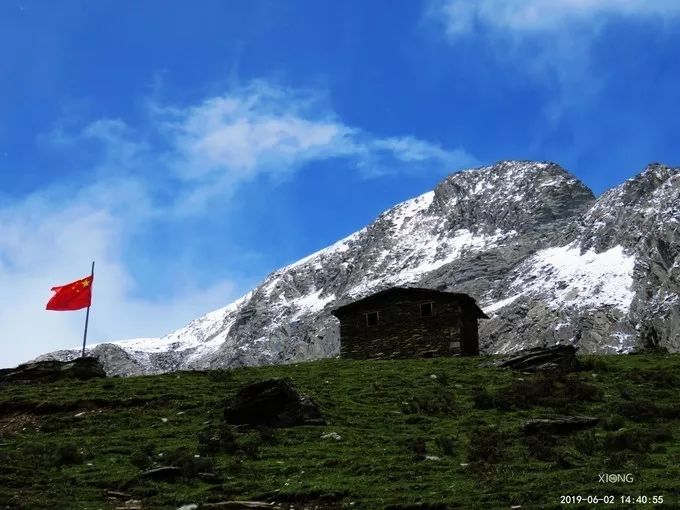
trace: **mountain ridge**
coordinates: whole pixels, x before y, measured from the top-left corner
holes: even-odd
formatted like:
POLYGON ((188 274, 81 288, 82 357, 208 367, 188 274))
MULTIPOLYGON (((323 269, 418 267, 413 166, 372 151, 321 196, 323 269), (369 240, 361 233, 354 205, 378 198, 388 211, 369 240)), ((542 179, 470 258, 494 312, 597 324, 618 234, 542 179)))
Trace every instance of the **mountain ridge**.
MULTIPOLYGON (((281 363, 335 356, 339 351, 338 325, 328 312, 336 306, 393 285, 414 285, 472 294, 492 319, 480 322, 480 345, 485 353, 508 352, 528 346, 573 343, 586 352, 628 352, 641 345, 660 345, 672 351, 680 350, 680 314, 675 307, 680 289, 680 209, 680 169, 653 162, 637 175, 598 197, 582 182, 554 162, 508 161, 450 174, 431 191, 398 204, 384 212, 366 227, 323 249, 269 274, 262 283, 234 303, 205 315, 161 339, 121 341, 94 346, 88 351, 102 360, 110 374, 154 373, 189 368, 210 368, 281 363)), ((72 350, 49 353, 37 359, 68 359, 78 353, 72 350)))

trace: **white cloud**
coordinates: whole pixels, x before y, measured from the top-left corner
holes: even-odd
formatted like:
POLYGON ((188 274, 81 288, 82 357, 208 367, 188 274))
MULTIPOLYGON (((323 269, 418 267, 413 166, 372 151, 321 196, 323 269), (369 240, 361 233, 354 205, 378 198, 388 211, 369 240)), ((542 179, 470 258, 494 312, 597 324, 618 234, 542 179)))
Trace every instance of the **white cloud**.
POLYGON ((171 231, 189 213, 199 220, 202 214, 215 214, 204 207, 214 198, 223 199, 236 191, 239 184, 260 174, 285 177, 309 162, 346 157, 348 169, 357 168, 367 177, 388 172, 419 171, 452 172, 477 161, 462 149, 451 150, 411 137, 381 137, 342 123, 317 93, 275 87, 259 82, 184 108, 152 105, 146 125, 136 128, 119 119, 97 119, 75 134, 57 129, 42 140, 67 153, 91 152, 97 163, 81 170, 78 180, 72 177, 23 197, 6 198, 0 202, 0 300, 0 366, 12 365, 52 350, 76 347, 81 343, 84 312, 45 312, 50 288, 87 275, 92 259, 97 263, 89 343, 138 337, 162 336, 209 311, 224 306, 245 291, 229 279, 219 279, 204 289, 192 284, 199 269, 193 265, 191 239, 177 240, 183 244, 173 253, 163 253, 152 244, 150 232, 160 225, 171 231), (171 294, 154 299, 133 276, 136 267, 125 247, 143 241, 148 243, 134 251, 173 269, 167 278, 174 281, 171 294))
POLYGON ((608 22, 616 18, 638 22, 655 22, 654 30, 676 26, 680 16, 680 2, 672 0, 434 0, 428 6, 426 18, 441 28, 447 39, 454 46, 464 39, 472 38, 481 46, 492 47, 496 59, 506 65, 500 72, 517 73, 545 86, 550 94, 543 109, 548 121, 558 121, 575 109, 590 104, 604 90, 606 78, 593 58, 593 45, 608 22))
POLYGON ((278 88, 262 82, 256 82, 246 87, 234 90, 222 96, 210 98, 198 105, 185 108, 154 108, 162 129, 173 141, 175 152, 170 155, 170 166, 179 178, 192 184, 179 210, 183 212, 199 209, 213 196, 224 193, 240 182, 264 174, 276 177, 285 177, 306 164, 317 161, 344 157, 348 162, 347 168, 357 167, 365 177, 404 172, 450 172, 477 164, 477 160, 461 148, 446 150, 435 144, 411 137, 381 137, 343 123, 318 93, 278 88))
POLYGON ((680 12, 680 3, 675 0, 489 0, 445 0, 434 3, 432 9, 443 20, 447 34, 453 37, 474 33, 483 28, 518 33, 532 33, 564 29, 567 25, 586 24, 593 28, 597 27, 603 21, 601 16, 648 17, 658 17, 677 16, 680 12))

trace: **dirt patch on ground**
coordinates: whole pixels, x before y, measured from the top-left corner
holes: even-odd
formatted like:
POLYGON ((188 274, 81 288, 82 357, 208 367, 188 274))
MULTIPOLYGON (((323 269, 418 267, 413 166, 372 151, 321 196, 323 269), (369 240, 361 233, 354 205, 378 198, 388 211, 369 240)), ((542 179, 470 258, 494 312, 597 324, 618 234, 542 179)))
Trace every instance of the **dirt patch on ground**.
POLYGON ((12 415, 0 418, 0 434, 5 435, 15 434, 29 427, 37 427, 38 421, 39 421, 37 417, 31 413, 17 413, 12 415))

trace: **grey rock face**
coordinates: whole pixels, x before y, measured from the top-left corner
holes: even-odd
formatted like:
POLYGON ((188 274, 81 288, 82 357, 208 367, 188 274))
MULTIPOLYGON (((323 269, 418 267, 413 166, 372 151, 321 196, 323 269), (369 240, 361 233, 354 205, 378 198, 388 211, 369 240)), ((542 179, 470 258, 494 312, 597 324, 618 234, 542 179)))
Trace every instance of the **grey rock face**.
POLYGON ((64 361, 50 360, 29 362, 10 369, 0 369, 0 384, 16 382, 52 382, 65 379, 74 379, 85 380, 95 378, 105 377, 106 375, 101 363, 95 357, 83 357, 68 361, 64 361))
POLYGON ((570 372, 578 369, 579 365, 576 355, 576 349, 571 345, 557 345, 547 348, 536 348, 524 349, 505 359, 494 362, 490 365, 505 368, 510 368, 527 372, 548 371, 570 372))
MULTIPOLYGON (((95 346, 106 368, 117 373, 151 373, 181 369, 244 366, 291 362, 335 356, 339 354, 339 331, 330 309, 394 285, 411 285, 472 294, 491 319, 480 322, 480 347, 486 353, 511 352, 527 347, 573 344, 583 352, 627 352, 643 344, 664 346, 671 351, 680 350, 680 232, 680 169, 653 163, 644 172, 596 199, 586 186, 556 164, 509 160, 492 166, 460 172, 447 177, 434 190, 389 209, 368 226, 329 247, 270 274, 259 286, 233 304, 202 317, 162 339, 117 342, 117 347, 95 346)), ((62 360, 77 351, 59 351, 48 355, 62 360)))
POLYGON ((583 429, 592 427, 598 424, 600 419, 596 417, 584 416, 558 416, 560 417, 532 419, 525 422, 522 427, 523 432, 528 435, 545 434, 566 434, 583 429))

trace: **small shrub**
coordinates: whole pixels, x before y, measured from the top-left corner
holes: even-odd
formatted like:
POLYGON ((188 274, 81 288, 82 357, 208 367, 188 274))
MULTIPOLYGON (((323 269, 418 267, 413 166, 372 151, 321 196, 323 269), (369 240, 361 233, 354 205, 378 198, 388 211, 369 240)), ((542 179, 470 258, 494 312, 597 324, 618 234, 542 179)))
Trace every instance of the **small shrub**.
POLYGON ((619 404, 617 410, 619 414, 635 421, 642 422, 650 422, 662 417, 666 414, 663 409, 657 407, 654 403, 637 400, 619 404))
POLYGON ((627 387, 623 386, 619 386, 618 389, 619 394, 621 398, 628 401, 632 400, 632 396, 629 389, 627 387))
POLYGON ((246 436, 238 442, 238 450, 246 456, 252 458, 257 457, 262 441, 261 434, 256 433, 246 435, 246 436))
POLYGON ((198 453, 201 455, 213 455, 219 453, 227 453, 231 454, 236 453, 239 448, 237 441, 237 437, 233 427, 225 422, 221 422, 217 427, 211 426, 206 427, 197 434, 198 444, 198 453))
POLYGON ((214 370, 209 370, 207 373, 209 380, 216 383, 220 383, 231 382, 233 379, 233 374, 232 370, 224 369, 216 369, 214 370))
POLYGON ((643 372, 643 375, 647 381, 651 382, 655 387, 660 388, 673 389, 677 388, 680 384, 678 377, 674 374, 663 370, 649 370, 643 372))
POLYGON ((155 444, 152 442, 147 442, 141 446, 135 451, 131 454, 129 460, 131 464, 141 469, 146 469, 151 466, 152 462, 152 458, 155 448, 155 444))
POLYGON ((551 453, 554 462, 553 469, 570 469, 582 464, 582 457, 580 453, 574 449, 568 446, 559 446, 554 448, 551 453))
POLYGON ((456 442, 456 438, 448 436, 440 436, 435 439, 435 444, 442 455, 450 456, 454 454, 455 450, 456 442))
POLYGON ((275 430, 269 427, 265 426, 257 426, 256 430, 260 437, 261 444, 272 445, 278 444, 279 440, 279 437, 275 430))
POLYGON ((442 372, 435 374, 437 377, 436 382, 441 385, 444 386, 448 386, 450 383, 450 378, 447 372, 442 372))
POLYGON ((473 394, 472 398, 474 403, 474 407, 478 409, 489 409, 494 407, 494 399, 492 394, 485 388, 476 388, 473 390, 473 394))
POLYGON ((599 387, 577 380, 570 380, 565 383, 565 394, 570 400, 592 402, 600 402, 603 398, 603 392, 599 387))
POLYGON ((214 468, 214 463, 211 458, 201 457, 196 457, 190 453, 188 449, 184 448, 180 448, 169 452, 164 456, 167 465, 178 467, 182 470, 182 476, 186 478, 194 478, 200 473, 211 472, 214 468))
POLYGON ((78 449, 77 445, 73 443, 67 443, 58 446, 55 453, 55 465, 59 466, 64 465, 80 464, 83 460, 82 456, 78 449))
POLYGON ((519 380, 514 382, 509 386, 502 388, 493 396, 494 406, 500 410, 524 409, 528 409, 536 405, 542 404, 545 399, 553 395, 555 388, 555 381, 547 375, 541 374, 536 377, 526 380, 519 380))
POLYGON ((618 451, 612 453, 607 457, 605 462, 607 467, 613 469, 620 469, 624 467, 629 458, 629 454, 625 452, 618 451))
POLYGON ((592 430, 581 433, 574 438, 574 445, 577 450, 583 454, 589 456, 593 456, 600 448, 600 442, 595 434, 592 430))
POLYGON ((505 446, 508 438, 503 432, 491 427, 483 427, 473 431, 470 436, 468 447, 468 460, 475 462, 495 462, 501 459, 503 455, 505 446))
POLYGON ((555 438, 547 433, 525 436, 524 441, 527 451, 529 457, 545 461, 553 459, 553 448, 555 444, 555 438))
POLYGON ((131 454, 128 460, 134 466, 142 470, 147 469, 151 464, 151 460, 149 455, 140 450, 137 450, 131 454))
POLYGON ((625 419, 619 415, 612 415, 603 420, 602 425, 603 428, 608 431, 615 431, 620 429, 625 426, 625 419))
POLYGON ((641 452, 645 452, 649 450, 652 442, 650 437, 641 431, 628 429, 608 434, 603 437, 603 447, 606 452, 619 452, 625 450, 641 452))
POLYGON ((43 432, 49 433, 53 432, 57 432, 64 429, 63 422, 57 417, 51 416, 47 416, 40 427, 40 431, 43 432))
POLYGON ((454 410, 455 406, 455 395, 444 386, 438 386, 435 390, 423 395, 415 396, 406 403, 402 409, 405 414, 421 414, 432 415, 445 414, 454 410))
POLYGON ((406 441, 405 447, 407 451, 413 455, 418 458, 422 458, 427 454, 427 449, 426 440, 423 438, 411 438, 406 441))
POLYGON ((382 382, 378 381, 371 381, 373 382, 369 383, 368 388, 371 394, 376 395, 383 395, 384 393, 384 388, 382 382))
POLYGON ((673 428, 667 425, 657 425, 652 427, 646 431, 647 434, 653 442, 665 442, 672 441, 674 437, 673 428))
POLYGON ((598 372, 605 372, 609 370, 609 367, 606 362, 600 359, 587 357, 579 359, 579 371, 598 372))

